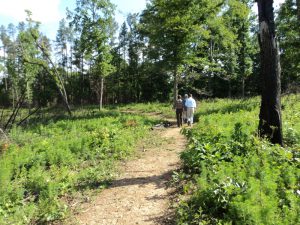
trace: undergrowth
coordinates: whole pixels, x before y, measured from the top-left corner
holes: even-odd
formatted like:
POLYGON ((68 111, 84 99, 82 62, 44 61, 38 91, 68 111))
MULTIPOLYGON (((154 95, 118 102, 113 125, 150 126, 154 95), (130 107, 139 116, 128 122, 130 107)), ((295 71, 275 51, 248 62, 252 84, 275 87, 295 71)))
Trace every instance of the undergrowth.
POLYGON ((132 114, 123 114, 117 111, 104 111, 100 112, 94 109, 74 110, 74 117, 68 118, 63 115, 58 117, 46 116, 32 119, 24 129, 14 127, 9 134, 10 141, 0 143, 0 224, 46 224, 68 217, 69 209, 67 199, 76 193, 94 189, 105 188, 113 177, 118 161, 124 159, 132 154, 138 141, 145 137, 149 132, 151 126, 157 122, 145 117, 132 114))
POLYGON ((178 176, 187 181, 183 188, 184 192, 189 194, 188 199, 181 201, 177 210, 177 224, 256 224, 272 225, 287 224, 291 225, 300 224, 300 120, 300 108, 299 95, 292 95, 283 98, 283 127, 285 148, 271 144, 265 140, 259 139, 256 134, 257 130, 259 102, 257 98, 245 100, 221 100, 207 101, 200 103, 200 108, 196 115, 199 121, 193 129, 184 129, 183 133, 188 137, 189 144, 186 150, 180 155, 183 162, 183 169, 178 176))

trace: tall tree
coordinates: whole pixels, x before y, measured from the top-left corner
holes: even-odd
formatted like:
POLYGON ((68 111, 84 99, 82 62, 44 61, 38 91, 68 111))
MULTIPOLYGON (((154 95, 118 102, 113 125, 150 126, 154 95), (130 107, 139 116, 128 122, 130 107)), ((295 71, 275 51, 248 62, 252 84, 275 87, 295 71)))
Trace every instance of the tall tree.
MULTIPOLYGON (((70 116, 72 114, 71 110, 69 105, 67 93, 65 88, 64 81, 61 75, 57 69, 57 67, 51 57, 50 46, 50 41, 43 35, 39 31, 40 23, 37 22, 31 19, 31 11, 27 11, 27 17, 28 15, 27 22, 28 22, 27 27, 24 31, 21 31, 19 35, 20 37, 20 43, 21 57, 24 64, 25 71, 23 72, 26 74, 36 74, 34 70, 39 67, 44 69, 55 81, 58 90, 64 105, 70 116)), ((31 82, 32 80, 30 75, 26 82, 31 82)))
POLYGON ((279 53, 276 38, 273 5, 273 0, 257 0, 258 5, 259 27, 259 40, 261 52, 261 67, 262 89, 262 94, 259 118, 259 134, 260 136, 269 138, 272 143, 283 145, 282 130, 281 105, 281 92, 280 69, 279 53))
POLYGON ((129 92, 127 74, 128 68, 127 59, 126 61, 128 54, 128 29, 125 21, 121 26, 118 38, 119 42, 118 48, 120 57, 119 60, 118 68, 119 72, 119 83, 118 81, 119 89, 119 94, 120 101, 129 100, 129 92), (122 95, 121 93, 122 90, 122 95))
POLYGON ((70 36, 72 35, 71 27, 67 26, 66 21, 67 20, 63 19, 59 22, 59 27, 57 33, 55 43, 56 52, 57 56, 59 59, 59 64, 64 70, 64 72, 67 72, 69 63, 68 62, 68 56, 69 54, 68 49, 70 48, 70 44, 67 42, 70 40, 70 36))
POLYGON ((282 85, 283 91, 288 92, 294 91, 299 86, 300 78, 300 60, 299 62, 300 54, 300 36, 299 23, 297 17, 297 9, 295 0, 286 0, 281 6, 278 12, 278 16, 276 19, 276 23, 278 30, 278 39, 280 44, 280 48, 282 67, 282 85))
POLYGON ((111 74, 115 70, 111 63, 112 58, 111 51, 111 43, 115 29, 115 25, 113 17, 115 6, 108 0, 78 0, 76 8, 74 13, 70 12, 69 17, 73 18, 71 23, 74 27, 79 37, 77 41, 78 45, 78 49, 82 56, 82 65, 84 60, 87 61, 93 75, 91 84, 98 96, 100 109, 102 109, 103 96, 104 82, 104 78, 111 74))
POLYGON ((129 26, 128 41, 128 72, 130 77, 129 78, 131 81, 131 86, 132 98, 135 102, 140 101, 141 93, 141 80, 139 68, 140 58, 141 54, 142 40, 139 34, 138 25, 138 14, 129 14, 127 18, 127 22, 129 26))
POLYGON ((241 81, 241 96, 244 97, 245 95, 245 84, 246 78, 250 76, 252 71, 252 61, 251 57, 252 49, 250 34, 251 13, 252 1, 248 0, 242 0, 238 1, 234 0, 231 0, 232 16, 234 23, 235 30, 233 30, 237 35, 238 48, 236 54, 238 58, 238 77, 241 81))
POLYGON ((142 15, 141 22, 143 26, 144 34, 150 38, 150 44, 159 50, 161 54, 161 60, 164 61, 166 66, 172 70, 173 76, 172 75, 174 85, 173 90, 173 100, 175 104, 178 93, 178 83, 183 65, 191 63, 195 59, 195 55, 193 51, 193 43, 194 43, 200 28, 199 29, 198 16, 202 6, 195 0, 168 0, 170 1, 162 0, 151 0, 148 4, 142 15))

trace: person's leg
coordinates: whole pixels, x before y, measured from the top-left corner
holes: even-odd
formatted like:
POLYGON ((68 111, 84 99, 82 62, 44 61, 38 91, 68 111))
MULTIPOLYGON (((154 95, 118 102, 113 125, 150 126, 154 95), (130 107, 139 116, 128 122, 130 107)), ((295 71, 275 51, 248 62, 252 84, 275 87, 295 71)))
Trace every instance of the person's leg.
POLYGON ((183 112, 182 109, 179 113, 179 121, 181 127, 182 125, 183 118, 182 120, 182 118, 183 112))
POLYGON ((183 110, 183 119, 184 123, 187 123, 187 111, 185 110, 183 110))
POLYGON ((178 128, 180 125, 180 117, 179 119, 180 115, 180 114, 178 110, 176 108, 176 116, 177 124, 178 128))
POLYGON ((194 110, 194 108, 191 108, 191 117, 190 118, 191 124, 193 124, 194 110))
POLYGON ((193 108, 187 108, 187 122, 189 126, 191 123, 191 115, 192 111, 190 110, 193 108))

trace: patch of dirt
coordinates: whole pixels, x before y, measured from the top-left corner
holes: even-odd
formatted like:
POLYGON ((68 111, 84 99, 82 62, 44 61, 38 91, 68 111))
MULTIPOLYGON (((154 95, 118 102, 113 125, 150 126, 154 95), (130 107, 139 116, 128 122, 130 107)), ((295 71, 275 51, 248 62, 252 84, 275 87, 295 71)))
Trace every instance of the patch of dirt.
POLYGON ((172 210, 170 206, 172 194, 174 190, 169 184, 173 171, 179 168, 180 164, 179 153, 185 149, 186 143, 186 139, 180 133, 180 128, 173 126, 152 132, 159 132, 160 137, 165 140, 158 146, 145 143, 138 157, 125 163, 122 167, 119 177, 115 180, 109 188, 104 190, 90 203, 86 203, 80 206, 79 214, 75 216, 73 224, 98 225, 127 225, 140 224, 144 225, 163 224, 172 224, 172 210))

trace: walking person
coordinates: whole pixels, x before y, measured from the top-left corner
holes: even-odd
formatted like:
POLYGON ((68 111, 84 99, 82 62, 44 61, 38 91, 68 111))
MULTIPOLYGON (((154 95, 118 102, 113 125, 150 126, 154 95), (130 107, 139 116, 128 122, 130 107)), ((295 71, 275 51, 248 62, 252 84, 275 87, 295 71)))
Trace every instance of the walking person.
POLYGON ((193 124, 193 120, 194 114, 196 107, 196 102, 192 96, 192 94, 190 94, 189 93, 188 98, 185 103, 185 105, 187 108, 187 121, 189 126, 192 126, 193 124))
POLYGON ((182 121, 183 107, 184 109, 183 105, 183 102, 181 98, 181 95, 178 95, 175 105, 176 112, 177 126, 180 127, 182 126, 182 121))
POLYGON ((184 98, 182 101, 183 105, 183 119, 184 123, 187 123, 187 107, 185 105, 186 100, 188 99, 188 95, 186 94, 185 93, 184 98))

